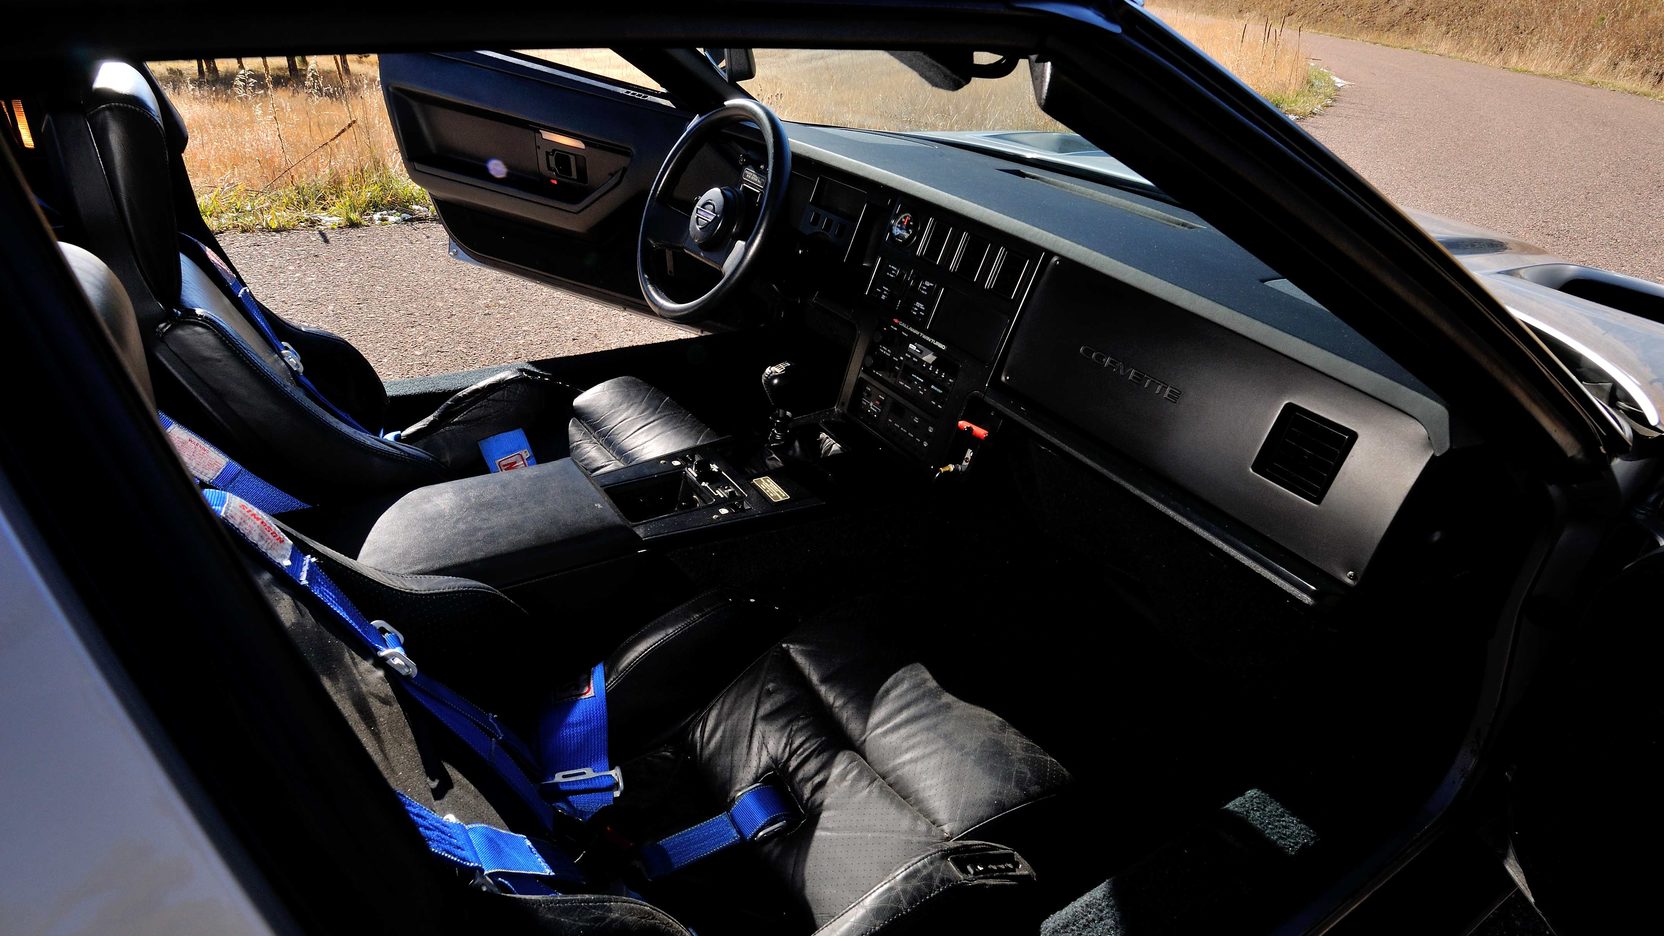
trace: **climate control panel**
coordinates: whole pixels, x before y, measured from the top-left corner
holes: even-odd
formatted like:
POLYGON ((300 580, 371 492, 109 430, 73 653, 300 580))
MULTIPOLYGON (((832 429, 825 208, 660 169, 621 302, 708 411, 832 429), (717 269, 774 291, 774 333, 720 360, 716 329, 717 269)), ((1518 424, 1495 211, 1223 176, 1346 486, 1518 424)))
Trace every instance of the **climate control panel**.
POLYGON ((848 401, 848 412, 860 422, 905 453, 938 466, 958 457, 955 427, 969 394, 986 384, 988 368, 909 323, 895 317, 879 324, 865 338, 864 349, 848 401))

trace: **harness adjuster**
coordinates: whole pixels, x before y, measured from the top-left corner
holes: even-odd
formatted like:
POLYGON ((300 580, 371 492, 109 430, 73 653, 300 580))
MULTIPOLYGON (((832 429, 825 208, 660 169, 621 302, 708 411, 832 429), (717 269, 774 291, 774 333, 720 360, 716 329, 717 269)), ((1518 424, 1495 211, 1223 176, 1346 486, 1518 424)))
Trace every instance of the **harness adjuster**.
POLYGON ((385 621, 375 620, 370 623, 386 638, 388 645, 376 653, 378 660, 384 663, 396 673, 407 678, 416 677, 418 670, 416 664, 404 651, 402 634, 385 621))
POLYGON ((735 822, 735 828, 746 841, 757 842, 794 830, 804 818, 804 808, 788 786, 772 773, 759 781, 739 791, 730 802, 730 819, 734 820, 734 812, 742 801, 759 791, 770 790, 780 795, 787 808, 748 831, 735 822))
POLYGON ((304 366, 300 355, 289 342, 279 342, 279 354, 284 363, 297 375, 304 373, 304 366))
MULTIPOLYGON (((547 784, 557 786, 610 776, 614 780, 610 791, 615 799, 622 794, 624 786, 620 767, 614 767, 604 772, 585 767, 556 772, 546 781, 547 784)), ((605 792, 599 790, 585 792, 605 792)))

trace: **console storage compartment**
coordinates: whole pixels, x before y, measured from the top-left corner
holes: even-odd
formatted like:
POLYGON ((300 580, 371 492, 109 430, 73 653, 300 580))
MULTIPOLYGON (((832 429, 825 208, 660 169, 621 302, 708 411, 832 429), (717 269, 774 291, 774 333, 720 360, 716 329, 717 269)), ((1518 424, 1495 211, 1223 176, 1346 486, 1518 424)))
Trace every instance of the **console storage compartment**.
POLYGON ((776 460, 771 460, 767 448, 736 445, 730 440, 720 440, 602 474, 595 479, 620 514, 626 517, 643 543, 660 546, 665 540, 720 535, 735 523, 778 520, 782 516, 820 505, 823 500, 776 460))
POLYGON ((582 469, 568 458, 527 468, 472 477, 415 489, 393 504, 375 523, 357 557, 361 562, 389 572, 454 575, 479 580, 505 590, 634 555, 642 546, 630 523, 582 469))

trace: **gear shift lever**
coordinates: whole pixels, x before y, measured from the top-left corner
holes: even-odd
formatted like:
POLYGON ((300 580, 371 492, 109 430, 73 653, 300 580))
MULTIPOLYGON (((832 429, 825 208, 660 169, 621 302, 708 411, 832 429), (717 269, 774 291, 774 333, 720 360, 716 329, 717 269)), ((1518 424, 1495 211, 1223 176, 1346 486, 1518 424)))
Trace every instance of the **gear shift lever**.
POLYGON ((793 415, 789 408, 793 403, 794 374, 792 362, 784 361, 765 368, 762 374, 762 388, 772 410, 767 440, 770 449, 779 449, 786 444, 793 415))

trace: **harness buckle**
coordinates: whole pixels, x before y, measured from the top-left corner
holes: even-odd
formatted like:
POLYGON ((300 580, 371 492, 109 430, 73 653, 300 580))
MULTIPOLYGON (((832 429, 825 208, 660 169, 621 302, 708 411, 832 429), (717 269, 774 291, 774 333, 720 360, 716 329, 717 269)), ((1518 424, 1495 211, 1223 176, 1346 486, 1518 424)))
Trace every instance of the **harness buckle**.
MULTIPOLYGON (((621 795, 625 786, 622 779, 621 768, 615 767, 605 771, 599 771, 585 767, 556 772, 545 782, 556 786, 609 776, 613 779, 613 784, 610 791, 615 799, 621 795)), ((598 790, 593 792, 603 792, 598 790)))
POLYGON ((375 620, 370 623, 387 639, 388 646, 376 653, 377 659, 384 663, 396 673, 407 678, 412 678, 417 675, 418 670, 416 664, 404 651, 402 634, 385 621, 375 620))
POLYGON ((297 375, 304 373, 304 367, 300 354, 287 342, 279 342, 279 354, 284 363, 297 375))

